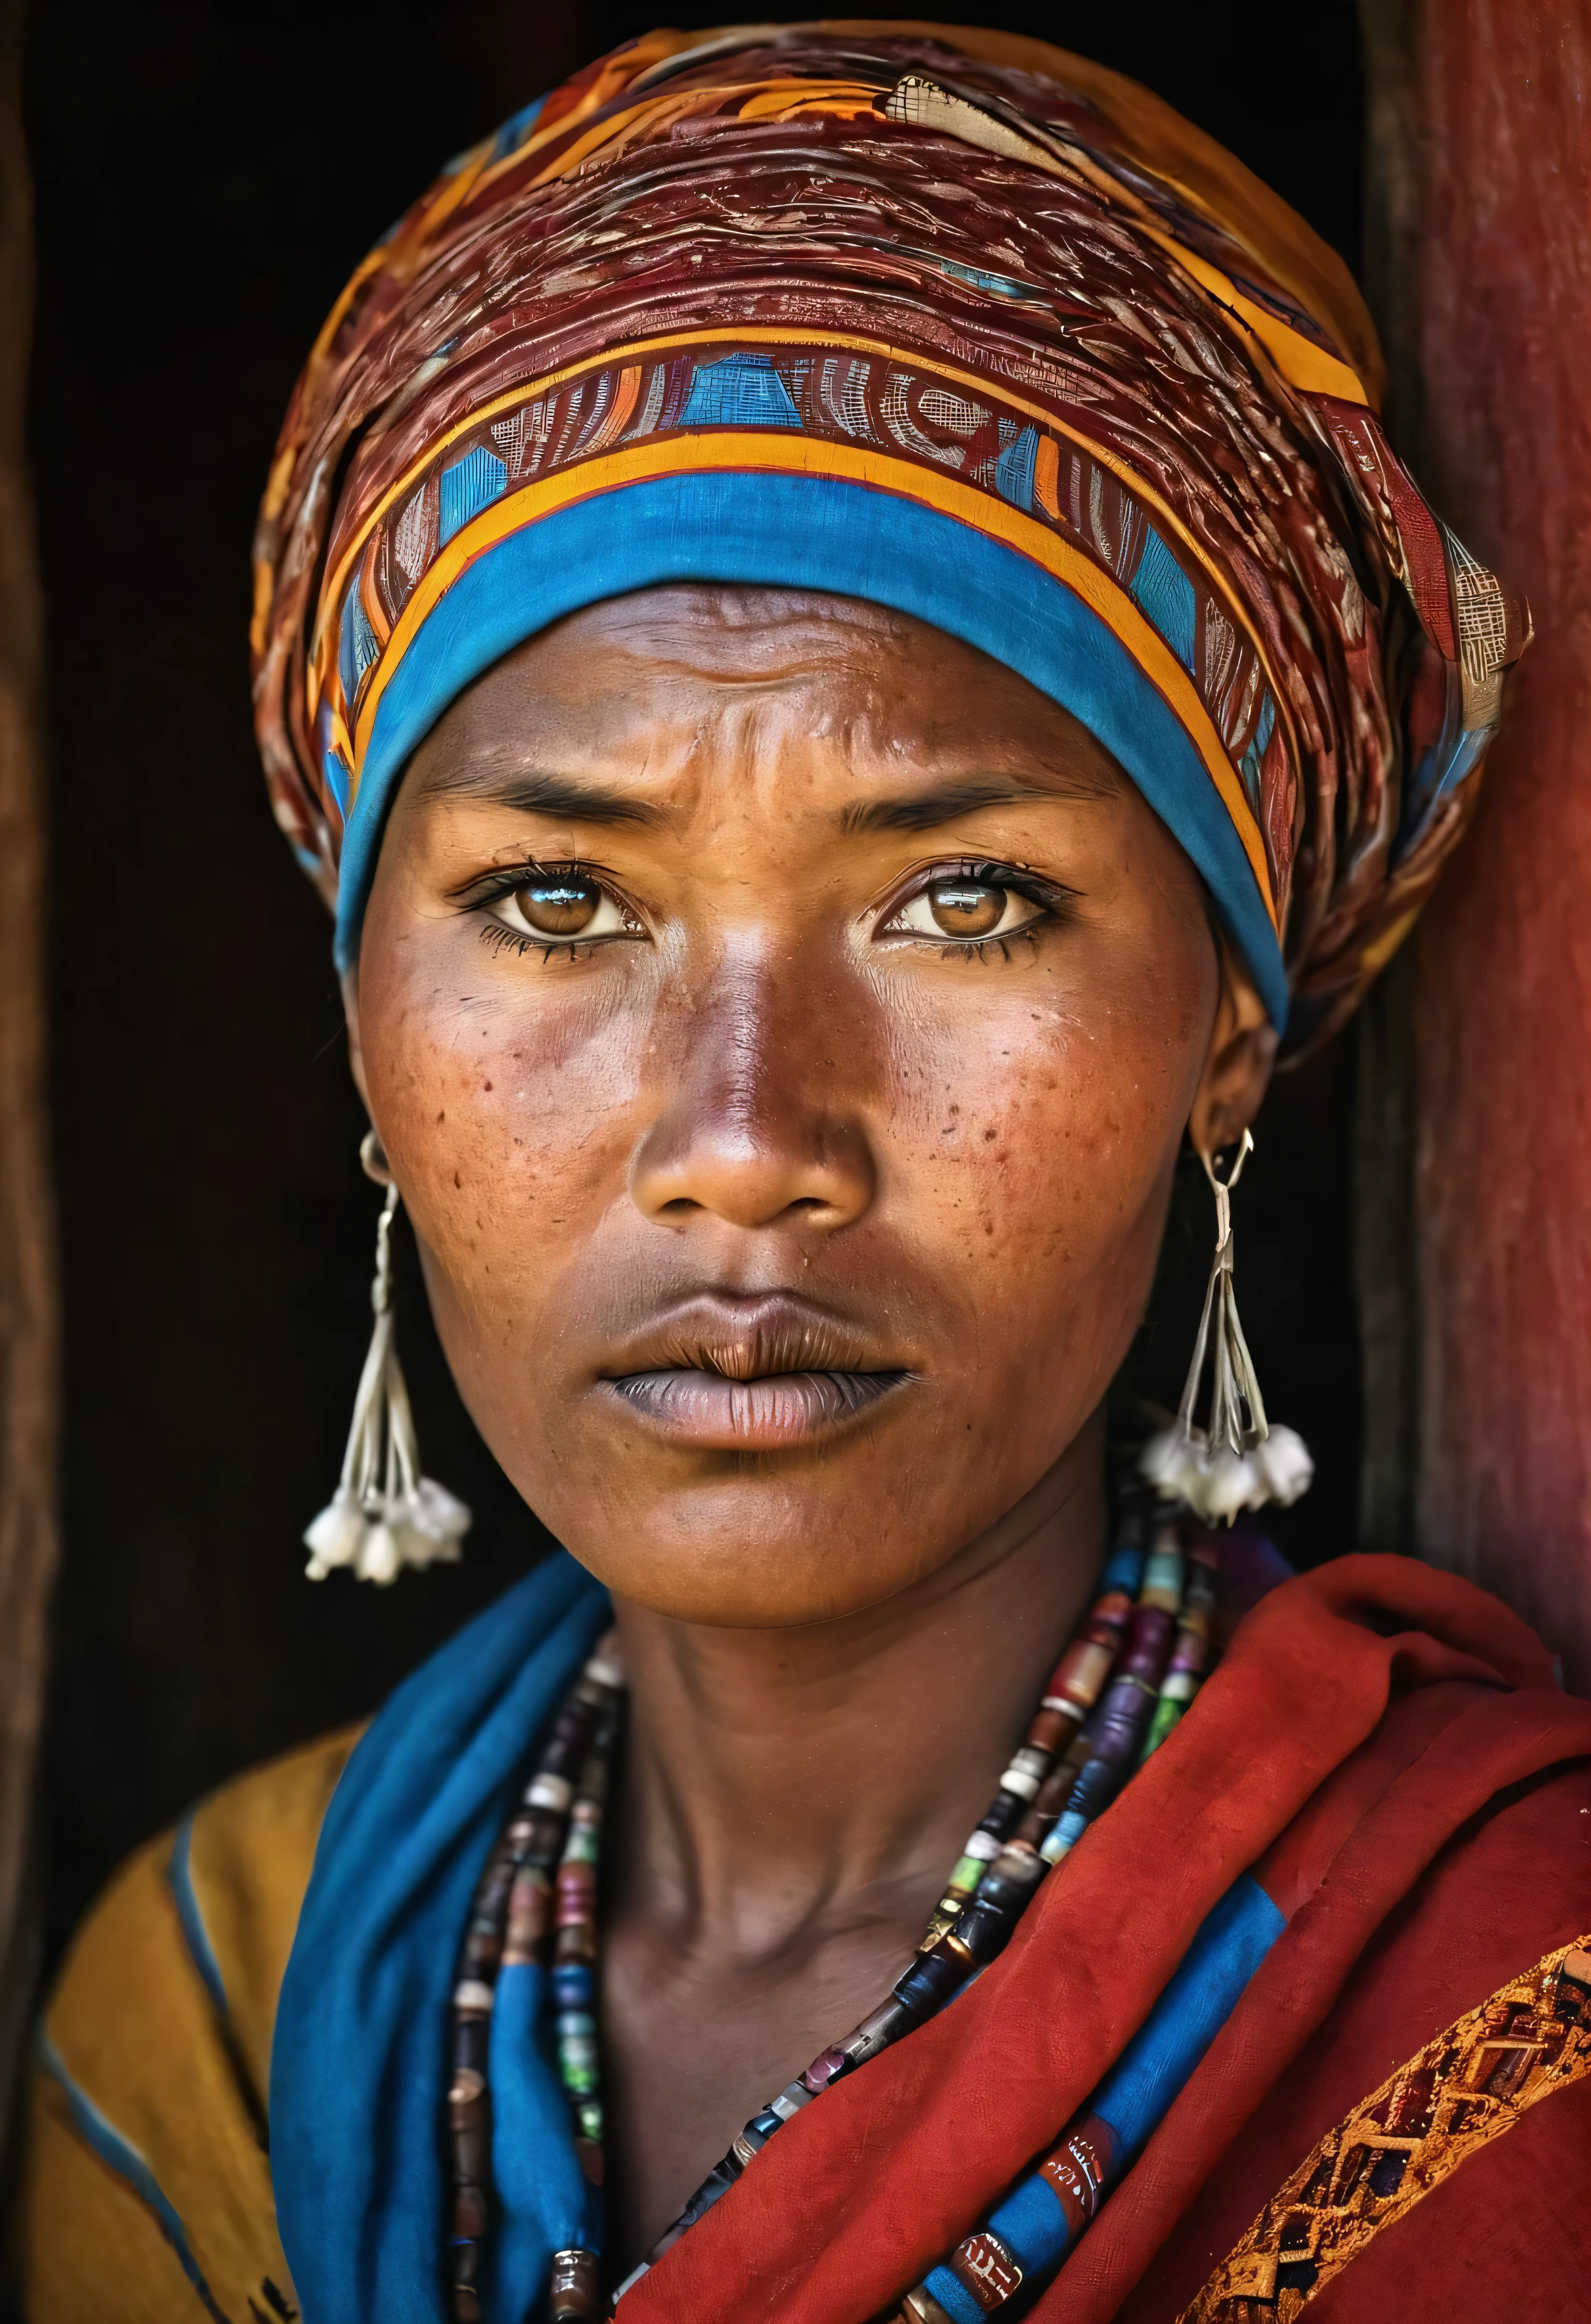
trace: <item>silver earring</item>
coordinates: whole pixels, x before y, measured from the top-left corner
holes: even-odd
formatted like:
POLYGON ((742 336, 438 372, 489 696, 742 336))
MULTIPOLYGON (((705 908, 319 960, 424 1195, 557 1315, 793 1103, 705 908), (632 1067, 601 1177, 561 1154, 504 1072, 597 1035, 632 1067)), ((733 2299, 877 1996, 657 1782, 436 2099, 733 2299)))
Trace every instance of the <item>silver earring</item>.
POLYGON ((306 1572, 318 1582, 337 1567, 351 1567, 357 1578, 388 1585, 405 1566, 422 1568, 435 1562, 455 1562, 472 1519, 470 1510, 443 1487, 420 1474, 413 1416, 395 1343, 391 1235, 400 1198, 373 1128, 360 1146, 365 1174, 388 1188, 377 1227, 376 1271, 371 1292, 375 1327, 358 1388, 340 1482, 333 1499, 302 1536, 311 1554, 306 1572))
POLYGON ((1226 1179, 1219 1177, 1210 1154, 1200 1156, 1216 1198, 1217 1248, 1192 1358, 1175 1424, 1149 1441, 1140 1458, 1140 1471, 1164 1499, 1182 1501, 1204 1520, 1231 1522, 1239 1510, 1270 1504, 1291 1505, 1306 1491, 1313 1477, 1313 1461, 1301 1436, 1289 1427, 1269 1425, 1235 1298, 1230 1196, 1255 1142, 1246 1130, 1226 1179), (1213 1335, 1214 1359, 1209 1426, 1198 1426, 1193 1416, 1213 1335))

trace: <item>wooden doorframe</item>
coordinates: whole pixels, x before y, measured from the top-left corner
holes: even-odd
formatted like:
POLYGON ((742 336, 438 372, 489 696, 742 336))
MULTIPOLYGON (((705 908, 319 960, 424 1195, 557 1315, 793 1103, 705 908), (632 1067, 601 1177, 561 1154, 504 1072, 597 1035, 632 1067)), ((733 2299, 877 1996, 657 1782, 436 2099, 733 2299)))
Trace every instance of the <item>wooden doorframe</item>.
POLYGON ((1389 349, 1392 429, 1436 505, 1470 548, 1530 601, 1538 634, 1513 680, 1474 828, 1366 1026, 1360 1113, 1359 1243, 1368 1446, 1364 1499, 1370 1538, 1469 1575, 1514 1605, 1562 1655, 1569 1683, 1591 1688, 1591 442, 1584 389, 1591 357, 1591 0, 1360 0, 1368 82, 1368 285, 1389 349))
POLYGON ((38 1942, 33 1842, 37 1756, 46 1676, 46 1613, 57 1549, 55 1505, 58 1386, 55 1240, 47 1124, 43 953, 45 885, 41 600, 25 448, 33 283, 32 213, 21 102, 23 0, 0 0, 0 2108, 12 2091, 32 2001, 38 1942))

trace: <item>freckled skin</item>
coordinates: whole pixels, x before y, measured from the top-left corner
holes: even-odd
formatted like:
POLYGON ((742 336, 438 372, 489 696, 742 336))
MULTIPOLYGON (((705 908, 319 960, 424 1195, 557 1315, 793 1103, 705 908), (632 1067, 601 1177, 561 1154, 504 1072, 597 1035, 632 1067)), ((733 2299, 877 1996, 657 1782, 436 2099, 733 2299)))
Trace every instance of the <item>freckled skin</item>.
POLYGON ((614 1589, 673 1614, 736 1624, 811 1620, 878 1601, 955 1553, 1033 1485, 1083 1427, 1126 1350, 1151 1282, 1174 1157, 1203 1071, 1219 974, 1200 885, 1181 851, 1092 739, 1029 687, 970 649, 860 606, 700 635, 683 592, 663 611, 626 600, 573 620, 491 672, 422 747, 392 817, 364 936, 360 1018, 372 1105, 423 1247, 437 1321, 462 1391, 496 1455, 538 1514, 614 1589), (639 1447, 626 1417, 585 1393, 610 1333, 660 1296, 701 1280, 744 1292, 787 1283, 853 1319, 922 1384, 845 1439, 766 1460, 639 1447), (1064 914, 985 959, 876 936, 878 907, 920 863, 966 859, 1032 865, 1074 895, 1064 914), (474 874, 524 855, 597 862, 646 914, 652 935, 547 959, 484 942, 498 927, 449 900, 474 874), (671 807, 668 829, 598 828, 428 795, 428 776, 455 767, 555 767, 671 807), (924 777, 1016 775, 1038 795, 961 814, 933 832, 835 833, 846 807, 920 789, 924 777))
POLYGON ((1258 1105, 1274 1047, 1250 987, 1217 945, 1200 882, 1182 851, 1102 748, 1044 696, 972 649, 876 607, 784 593, 674 588, 588 610, 510 655, 449 709, 410 764, 382 844, 350 1009, 357 1068, 416 1232, 447 1358, 484 1438, 529 1505, 614 1592, 633 1689, 605 1968, 621 2260, 656 2236, 750 2113, 887 1990, 1089 1590, 1102 1528, 1100 1403, 1148 1296, 1180 1139, 1229 1139, 1258 1105), (834 1370, 905 1378, 845 1425, 756 1452, 676 1440, 639 1419, 609 1384, 639 1335, 704 1292, 748 1314, 762 1295, 793 1294, 834 1370), (616 934, 546 955, 509 927, 481 883, 526 864, 597 881, 628 916, 616 934), (933 873, 998 886, 990 865, 1021 875, 1026 930, 976 949, 892 925, 933 873), (609 794, 606 818, 546 797, 546 777, 609 794), (907 828, 902 805, 932 792, 945 811, 907 828))

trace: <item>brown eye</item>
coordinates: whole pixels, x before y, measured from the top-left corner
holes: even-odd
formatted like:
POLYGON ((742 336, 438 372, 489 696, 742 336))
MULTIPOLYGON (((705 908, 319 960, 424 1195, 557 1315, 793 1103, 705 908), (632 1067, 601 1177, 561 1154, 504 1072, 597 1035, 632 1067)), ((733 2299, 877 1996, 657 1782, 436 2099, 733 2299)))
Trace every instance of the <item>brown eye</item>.
POLYGON ((593 881, 577 877, 557 876, 535 881, 512 891, 522 918, 536 933, 554 936, 571 936, 585 932, 595 919, 603 893, 593 881))
POLYGON ((520 937, 547 952, 558 949, 583 950, 604 939, 641 934, 639 924, 605 884, 579 867, 548 869, 531 868, 515 886, 485 906, 490 917, 520 937))
POLYGON ((990 865, 945 872, 915 891, 898 908, 880 933, 970 945, 1016 936, 1047 917, 1044 907, 1030 899, 1022 890, 996 876, 999 867, 990 865))
POLYGON ((947 936, 976 940, 994 933, 1007 915, 1009 892, 1003 888, 977 881, 952 880, 934 882, 924 892, 929 912, 937 928, 947 936))
POLYGON ((518 954, 565 953, 573 960, 597 955, 597 948, 613 936, 642 936, 647 934, 637 916, 595 873, 579 864, 525 864, 512 887, 500 891, 483 908, 486 916, 518 938, 518 954))

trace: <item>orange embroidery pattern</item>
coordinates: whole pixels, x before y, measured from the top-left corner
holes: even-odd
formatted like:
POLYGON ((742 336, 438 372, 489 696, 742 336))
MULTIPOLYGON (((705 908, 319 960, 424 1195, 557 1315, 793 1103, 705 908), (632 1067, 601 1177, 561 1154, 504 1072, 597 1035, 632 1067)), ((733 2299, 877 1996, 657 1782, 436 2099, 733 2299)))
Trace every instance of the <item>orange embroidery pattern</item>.
POLYGON ((1325 2136, 1262 2211, 1249 2230, 1179 2319, 1179 2324, 1292 2324, 1311 2300, 1384 2228, 1401 2218, 1473 2153, 1506 2132, 1539 2100, 1591 2073, 1591 1934, 1549 1955, 1435 2038, 1325 2136))

